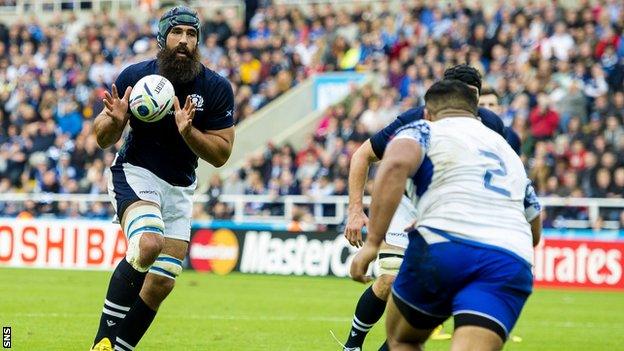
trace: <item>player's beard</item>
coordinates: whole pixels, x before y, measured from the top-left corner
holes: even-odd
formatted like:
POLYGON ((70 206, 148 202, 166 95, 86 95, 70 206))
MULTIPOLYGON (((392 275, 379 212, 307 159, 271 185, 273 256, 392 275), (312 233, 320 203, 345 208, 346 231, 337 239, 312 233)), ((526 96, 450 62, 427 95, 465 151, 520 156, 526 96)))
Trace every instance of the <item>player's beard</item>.
POLYGON ((186 48, 177 47, 172 49, 168 48, 164 48, 159 51, 157 55, 159 74, 165 77, 173 83, 187 83, 193 80, 201 71, 201 63, 198 49, 190 50, 186 48), (185 57, 181 57, 176 54, 181 51, 187 54, 185 57))

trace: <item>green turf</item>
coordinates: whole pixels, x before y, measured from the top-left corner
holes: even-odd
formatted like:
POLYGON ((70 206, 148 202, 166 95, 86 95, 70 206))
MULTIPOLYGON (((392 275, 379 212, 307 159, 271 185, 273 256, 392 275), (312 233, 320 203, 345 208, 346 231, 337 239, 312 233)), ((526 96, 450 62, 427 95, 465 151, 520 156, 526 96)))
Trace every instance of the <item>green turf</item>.
MULTIPOLYGON (((356 300, 365 287, 346 279, 247 275, 235 274, 223 277, 186 271, 178 280, 177 287, 161 309, 153 325, 136 350, 339 350, 328 331, 333 330, 342 340, 347 334, 356 300)), ((0 325, 13 327, 13 350, 87 350, 94 334, 110 272, 96 272, 18 269, 0 269, 0 325)), ((509 343, 505 350, 622 350, 624 343, 624 294, 615 292, 593 292, 537 290, 530 299, 513 334, 523 337, 522 343, 509 343)), ((369 335, 364 350, 376 350, 383 339, 383 326, 380 322, 369 335)), ((446 350, 450 344, 446 341, 432 341, 427 344, 427 350, 446 350)))

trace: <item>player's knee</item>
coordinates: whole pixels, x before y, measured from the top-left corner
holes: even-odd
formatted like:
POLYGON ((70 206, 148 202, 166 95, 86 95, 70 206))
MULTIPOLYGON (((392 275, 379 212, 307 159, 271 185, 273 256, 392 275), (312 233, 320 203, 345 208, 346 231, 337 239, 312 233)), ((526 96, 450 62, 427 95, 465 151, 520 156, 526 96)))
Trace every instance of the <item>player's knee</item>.
POLYGON ((128 247, 126 257, 127 261, 137 270, 141 272, 146 272, 161 252, 164 244, 164 223, 160 211, 156 206, 146 204, 142 204, 128 210, 124 226, 124 231, 128 238, 128 247))
POLYGON ((395 276, 386 274, 379 276, 375 281, 373 285, 373 290, 376 296, 383 300, 387 301, 390 293, 392 285, 395 279, 395 276))
POLYGON ((162 236, 155 234, 147 233, 141 236, 139 245, 140 249, 139 254, 139 262, 142 267, 150 267, 155 261, 161 252, 163 248, 164 244, 164 239, 162 236))

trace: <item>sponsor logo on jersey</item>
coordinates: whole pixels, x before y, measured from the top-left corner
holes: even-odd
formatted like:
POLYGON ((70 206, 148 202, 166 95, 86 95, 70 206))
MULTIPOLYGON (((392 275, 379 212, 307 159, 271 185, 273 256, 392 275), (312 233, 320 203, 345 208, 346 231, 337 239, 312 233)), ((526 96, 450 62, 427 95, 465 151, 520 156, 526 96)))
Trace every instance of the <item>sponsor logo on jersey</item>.
POLYGON ((146 194, 157 195, 157 192, 153 190, 142 190, 138 192, 140 193, 138 194, 146 194))
POLYGON ((191 241, 189 255, 191 265, 196 271, 213 272, 220 275, 224 275, 229 273, 235 268, 238 261, 239 249, 239 245, 237 237, 231 230, 225 229, 221 229, 214 231, 206 229, 201 229, 196 232, 191 241))

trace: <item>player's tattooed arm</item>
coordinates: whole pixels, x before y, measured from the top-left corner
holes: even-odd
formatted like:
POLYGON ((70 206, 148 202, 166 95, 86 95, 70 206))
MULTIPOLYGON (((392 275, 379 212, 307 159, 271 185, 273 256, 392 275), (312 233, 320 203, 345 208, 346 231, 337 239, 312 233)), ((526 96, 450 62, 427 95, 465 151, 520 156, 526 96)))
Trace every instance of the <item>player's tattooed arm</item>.
POLYGON ((406 138, 400 138, 392 140, 385 153, 376 176, 370 211, 370 219, 367 238, 363 246, 353 260, 351 267, 351 275, 354 280, 366 283, 372 279, 366 275, 369 265, 376 257, 381 243, 388 229, 391 219, 399 204, 405 188, 406 181, 410 175, 414 174, 422 162, 424 150, 419 142, 414 139, 406 138))
POLYGON ((120 138, 129 118, 128 107, 128 102, 132 88, 128 87, 122 97, 119 97, 116 85, 112 84, 112 93, 106 92, 103 100, 104 108, 100 114, 96 118, 94 122, 94 128, 97 138, 97 142, 100 147, 104 149, 109 147, 117 142, 120 138))
POLYGON ((175 115, 176 122, 179 131, 186 143, 196 155, 216 167, 220 167, 228 160, 231 153, 234 140, 234 127, 231 127, 219 130, 210 130, 202 131, 194 127, 192 123, 195 113, 195 107, 188 96, 184 106, 181 108, 176 96, 174 101, 175 115))
POLYGON ((348 217, 344 235, 351 245, 358 247, 363 246, 362 235, 362 228, 368 225, 369 220, 364 212, 363 205, 363 195, 364 189, 368 176, 370 165, 378 160, 372 148, 370 140, 367 140, 360 146, 352 156, 348 179, 349 191, 348 217))

